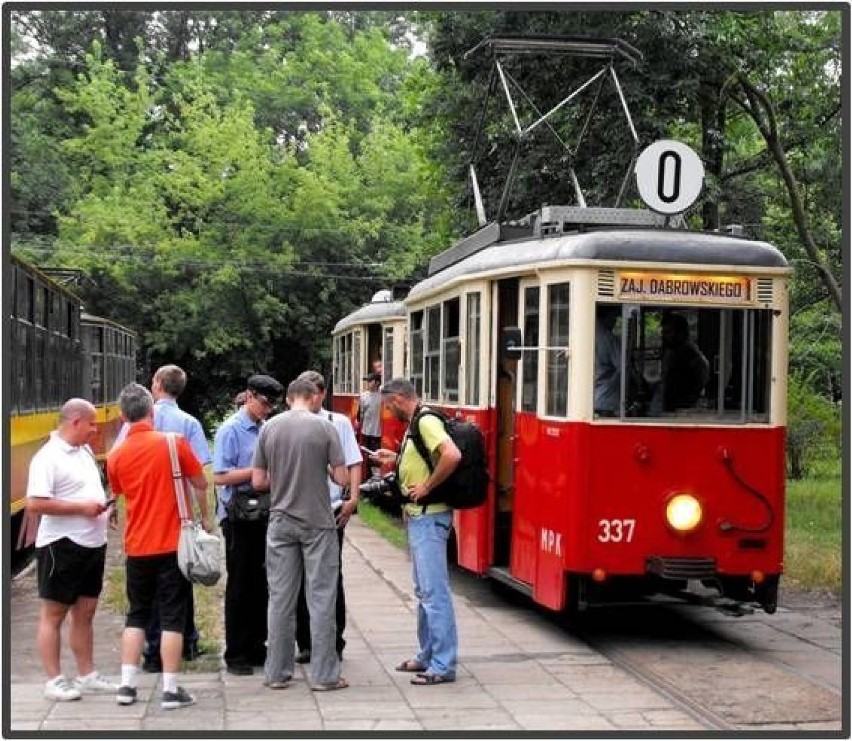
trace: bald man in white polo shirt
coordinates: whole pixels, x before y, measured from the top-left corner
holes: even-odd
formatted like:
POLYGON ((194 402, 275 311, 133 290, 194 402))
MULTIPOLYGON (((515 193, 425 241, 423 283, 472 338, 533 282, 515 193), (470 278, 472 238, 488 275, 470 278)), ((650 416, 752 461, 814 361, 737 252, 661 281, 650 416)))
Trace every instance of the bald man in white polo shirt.
POLYGON ((38 589, 42 602, 37 637, 37 646, 48 680, 43 693, 47 699, 59 701, 78 700, 83 692, 116 692, 117 685, 108 681, 97 672, 93 664, 93 620, 102 586, 105 563, 107 522, 109 515, 106 496, 96 462, 88 443, 97 430, 95 407, 86 400, 74 398, 66 402, 60 410, 58 427, 30 462, 27 492, 27 510, 41 516, 35 545, 38 570, 38 589), (71 615, 69 640, 78 668, 78 677, 72 683, 60 672, 60 638, 62 625, 67 614, 71 615))

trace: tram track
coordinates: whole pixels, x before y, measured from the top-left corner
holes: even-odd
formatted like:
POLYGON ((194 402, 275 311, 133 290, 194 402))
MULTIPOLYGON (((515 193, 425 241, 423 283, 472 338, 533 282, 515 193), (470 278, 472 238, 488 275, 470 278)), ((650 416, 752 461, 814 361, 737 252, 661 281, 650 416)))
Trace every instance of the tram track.
POLYGON ((585 635, 581 631, 573 634, 583 640, 590 648, 606 658, 613 664, 629 674, 656 693, 664 697, 674 705, 685 712, 709 730, 732 731, 738 729, 720 715, 706 707, 682 691, 675 685, 653 670, 632 659, 622 651, 606 644, 601 640, 585 635))
POLYGON ((813 663, 822 647, 789 629, 770 628, 759 620, 748 623, 704 623, 700 617, 688 616, 673 606, 650 608, 648 614, 620 615, 615 623, 610 616, 590 627, 582 623, 568 626, 569 631, 593 650, 684 711, 709 730, 730 731, 757 730, 766 727, 806 728, 835 721, 842 694, 836 686, 776 655, 774 650, 760 645, 760 631, 772 630, 790 641, 783 656, 800 651, 813 663))

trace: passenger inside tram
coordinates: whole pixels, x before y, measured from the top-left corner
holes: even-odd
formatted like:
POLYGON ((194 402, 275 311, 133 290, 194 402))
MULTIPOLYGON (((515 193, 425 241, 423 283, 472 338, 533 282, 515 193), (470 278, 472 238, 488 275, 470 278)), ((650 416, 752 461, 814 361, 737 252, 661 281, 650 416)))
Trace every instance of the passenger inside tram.
POLYGON ((698 406, 710 376, 710 364, 695 342, 690 337, 689 324, 686 315, 676 312, 665 312, 661 320, 662 357, 662 383, 657 387, 656 404, 652 403, 652 410, 659 404, 663 412, 673 412, 698 406))
POLYGON ((620 404, 621 368, 621 339, 614 334, 614 328, 620 316, 620 306, 604 305, 598 307, 596 319, 594 387, 594 411, 596 416, 609 417, 618 416, 620 404))
MULTIPOLYGON (((622 309, 621 305, 601 305, 597 307, 596 320, 594 386, 594 412, 596 417, 618 417, 620 413, 622 367, 622 309)), ((647 411, 647 403, 650 399, 651 387, 640 368, 641 353, 637 352, 636 343, 638 317, 636 310, 630 310, 627 321, 627 343, 625 365, 627 369, 624 416, 643 416, 647 411)))

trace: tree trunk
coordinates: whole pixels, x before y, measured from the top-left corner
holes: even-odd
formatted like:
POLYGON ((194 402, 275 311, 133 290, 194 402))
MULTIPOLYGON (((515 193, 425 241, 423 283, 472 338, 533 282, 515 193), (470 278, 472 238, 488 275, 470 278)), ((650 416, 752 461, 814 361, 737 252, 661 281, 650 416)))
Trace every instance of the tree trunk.
POLYGON ((779 139, 774 109, 768 98, 750 82, 744 73, 738 73, 726 83, 723 89, 723 98, 729 87, 738 85, 745 94, 745 99, 734 97, 734 99, 756 124, 767 145, 768 149, 780 170, 790 199, 794 222, 810 261, 818 268, 821 279, 838 312, 842 313, 842 290, 835 277, 827 265, 819 248, 816 244, 809 228, 807 215, 799 191, 799 187, 782 145, 779 139))
POLYGON ((718 184, 722 179, 723 167, 725 120, 725 100, 718 97, 718 82, 714 84, 706 80, 701 82, 699 92, 700 112, 702 131, 702 152, 706 172, 712 176, 715 192, 711 193, 711 197, 705 199, 702 208, 703 229, 710 231, 720 229, 720 221, 718 197, 718 184))

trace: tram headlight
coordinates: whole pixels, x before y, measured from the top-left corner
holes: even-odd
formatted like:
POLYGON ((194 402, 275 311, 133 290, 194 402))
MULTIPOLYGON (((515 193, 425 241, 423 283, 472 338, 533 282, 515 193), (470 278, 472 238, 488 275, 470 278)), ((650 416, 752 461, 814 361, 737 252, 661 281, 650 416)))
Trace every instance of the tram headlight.
POLYGON ((695 529, 701 522, 703 515, 701 506, 697 498, 690 494, 681 494, 674 495, 666 504, 666 520, 673 529, 680 532, 687 532, 695 529))

